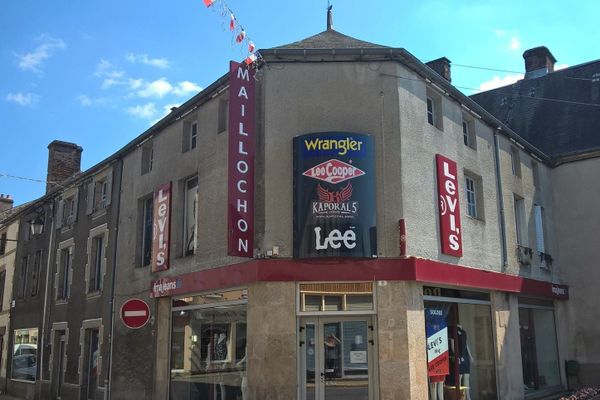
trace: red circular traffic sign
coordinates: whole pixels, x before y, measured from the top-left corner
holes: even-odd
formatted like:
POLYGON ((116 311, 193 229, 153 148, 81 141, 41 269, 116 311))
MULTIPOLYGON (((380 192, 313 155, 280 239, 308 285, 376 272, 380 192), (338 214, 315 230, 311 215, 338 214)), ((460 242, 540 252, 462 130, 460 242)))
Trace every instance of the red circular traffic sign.
POLYGON ((149 307, 147 303, 139 299, 128 299, 121 307, 120 314, 123 323, 129 328, 134 329, 138 329, 142 327, 149 321, 150 317, 150 311, 149 307))

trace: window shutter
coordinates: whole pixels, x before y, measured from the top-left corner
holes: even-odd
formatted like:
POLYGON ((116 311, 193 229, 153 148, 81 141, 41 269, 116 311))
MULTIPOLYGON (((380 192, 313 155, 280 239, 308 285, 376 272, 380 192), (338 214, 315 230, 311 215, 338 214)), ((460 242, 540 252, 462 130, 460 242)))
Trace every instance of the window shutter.
POLYGON ((73 213, 74 213, 73 217, 74 221, 77 221, 78 212, 79 198, 79 189, 78 187, 75 193, 73 201, 74 201, 74 203, 73 209, 74 209, 73 213))
POLYGON ((111 204, 112 190, 112 179, 113 171, 111 170, 108 174, 106 180, 107 189, 106 192, 106 206, 110 205, 111 204))
POLYGON ((87 204, 86 215, 89 215, 93 213, 94 199, 94 183, 93 181, 88 184, 87 197, 87 204))
POLYGON ((185 122, 183 123, 182 142, 182 152, 186 152, 190 150, 191 125, 191 123, 189 122, 185 122))
POLYGON ((536 236, 536 245, 538 252, 546 253, 545 244, 544 234, 543 217, 543 208, 538 205, 534 205, 535 222, 536 236))
POLYGON ((60 199, 62 200, 59 200, 58 205, 56 216, 56 229, 60 229, 62 226, 63 219, 64 205, 64 200, 60 199))

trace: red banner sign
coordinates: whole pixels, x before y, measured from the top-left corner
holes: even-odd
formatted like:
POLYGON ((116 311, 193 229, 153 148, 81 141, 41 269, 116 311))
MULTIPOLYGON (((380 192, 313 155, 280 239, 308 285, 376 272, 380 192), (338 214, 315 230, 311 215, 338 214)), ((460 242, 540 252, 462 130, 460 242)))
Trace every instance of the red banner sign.
POLYGON ((436 155, 437 174, 437 178, 439 201, 439 217, 441 241, 441 249, 442 253, 457 257, 462 257, 462 244, 459 197, 458 193, 459 187, 457 177, 457 164, 453 161, 439 154, 436 155))
POLYGON ((244 257, 253 257, 254 219, 254 170, 255 148, 255 82, 252 69, 245 65, 230 61, 229 88, 229 122, 228 201, 228 255, 244 257))
POLYGON ((154 194, 153 230, 152 253, 152 273, 169 269, 169 256, 170 234, 171 200, 171 182, 161 185, 156 188, 154 194))

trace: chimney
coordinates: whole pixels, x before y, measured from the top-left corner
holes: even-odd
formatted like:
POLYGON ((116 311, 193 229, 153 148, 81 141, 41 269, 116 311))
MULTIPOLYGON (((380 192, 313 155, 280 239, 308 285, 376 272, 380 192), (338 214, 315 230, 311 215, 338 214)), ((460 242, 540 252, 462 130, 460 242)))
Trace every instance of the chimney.
POLYGON ((61 183, 80 171, 81 155, 83 148, 74 143, 72 143, 55 140, 48 145, 49 152, 48 159, 47 181, 46 192, 47 194, 55 185, 49 182, 61 183))
POLYGON ((7 194, 0 194, 0 213, 2 212, 13 208, 13 204, 14 202, 12 196, 7 194))
POLYGON ((445 57, 441 57, 441 58, 427 62, 426 65, 428 66, 445 79, 449 82, 451 82, 451 71, 450 67, 451 61, 445 57))
POLYGON ((536 78, 546 75, 548 73, 554 72, 554 66, 556 59, 545 45, 527 50, 522 54, 525 61, 525 71, 526 69, 525 79, 536 78))

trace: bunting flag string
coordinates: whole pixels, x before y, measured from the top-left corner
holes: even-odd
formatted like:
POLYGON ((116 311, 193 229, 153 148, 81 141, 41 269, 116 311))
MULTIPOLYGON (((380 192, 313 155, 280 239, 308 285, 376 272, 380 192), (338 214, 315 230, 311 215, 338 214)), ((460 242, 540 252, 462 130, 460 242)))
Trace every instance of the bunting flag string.
POLYGON ((264 62, 253 42, 247 35, 246 31, 235 16, 234 12, 230 9, 225 0, 203 0, 204 5, 208 8, 217 11, 223 19, 223 29, 225 29, 225 24, 228 18, 229 20, 229 31, 231 31, 235 39, 235 43, 243 45, 247 48, 248 54, 244 61, 248 65, 257 63, 259 61, 264 62))

